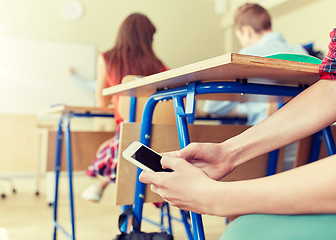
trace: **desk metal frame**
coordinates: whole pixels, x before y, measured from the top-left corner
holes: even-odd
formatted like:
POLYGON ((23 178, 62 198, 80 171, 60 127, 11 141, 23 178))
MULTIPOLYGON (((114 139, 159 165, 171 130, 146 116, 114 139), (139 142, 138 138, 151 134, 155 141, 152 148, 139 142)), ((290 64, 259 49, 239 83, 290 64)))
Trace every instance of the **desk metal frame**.
MULTIPOLYGON (((153 114, 155 107, 158 102, 173 99, 174 103, 180 145, 181 149, 190 143, 187 122, 187 117, 193 116, 195 103, 195 96, 199 94, 220 93, 254 94, 287 97, 294 97, 305 89, 301 87, 296 87, 272 85, 248 83, 247 81, 238 81, 236 82, 206 82, 208 83, 192 82, 185 86, 172 89, 164 90, 158 92, 149 97, 145 106, 142 118, 141 133, 140 142, 148 146, 150 145, 152 121, 153 114), (184 107, 183 98, 186 98, 186 106, 184 107)), ((134 204, 134 213, 140 224, 141 224, 142 215, 145 192, 145 184, 144 184, 137 180, 135 193, 134 204)), ((193 233, 187 233, 189 239, 201 240, 205 239, 201 215, 191 212, 191 216, 193 233)), ((328 146, 328 152, 335 153, 335 145, 332 140, 328 146)), ((326 135, 329 139, 333 139, 330 131, 326 131, 326 135)), ((138 179, 142 170, 138 168, 137 173, 137 179, 138 179)), ((183 220, 187 222, 185 217, 183 220)))
MULTIPOLYGON (((147 218, 143 217, 141 218, 144 220, 155 226, 159 227, 161 231, 165 231, 172 235, 173 234, 172 229, 172 220, 178 221, 183 223, 185 227, 187 234, 189 237, 189 239, 192 239, 192 233, 191 235, 190 225, 188 221, 188 218, 185 211, 181 210, 181 219, 173 217, 170 214, 170 208, 168 203, 163 203, 163 204, 160 208, 160 212, 161 214, 160 219, 160 223, 158 223, 147 218), (166 228, 165 225, 164 218, 166 217, 167 218, 167 222, 168 226, 166 228)), ((131 96, 130 101, 129 122, 135 122, 136 120, 136 115, 137 99, 136 97, 132 97, 131 96)), ((120 231, 126 233, 127 229, 127 218, 126 216, 126 220, 122 225, 120 231)), ((122 207, 122 211, 124 211, 130 206, 126 205, 122 207)))
MULTIPOLYGON (((88 118, 97 117, 114 117, 114 114, 101 114, 88 112, 84 113, 78 113, 71 111, 61 111, 62 115, 59 120, 58 129, 56 137, 56 145, 55 168, 55 193, 53 207, 53 222, 54 226, 53 237, 54 240, 57 238, 57 230, 61 230, 61 231, 66 237, 70 239, 75 240, 75 223, 74 204, 72 176, 72 163, 71 140, 71 136, 70 121, 72 117, 84 117, 88 118), (65 228, 61 226, 57 220, 58 199, 59 179, 59 175, 61 168, 61 156, 63 140, 63 132, 65 136, 66 150, 66 160, 69 182, 69 193, 70 207, 71 229, 71 234, 65 228)), ((160 223, 157 223, 148 219, 142 218, 152 224, 160 227, 162 231, 167 231, 172 235, 172 227, 171 220, 181 221, 181 220, 170 216, 169 204, 165 203, 161 208, 161 219, 160 223), (167 217, 168 223, 168 228, 164 227, 164 217, 167 217)), ((137 101, 136 97, 131 97, 130 108, 129 122, 135 122, 136 112, 136 105, 137 101)), ((122 232, 126 232, 127 228, 127 220, 121 227, 122 232)), ((185 216, 185 219, 187 219, 185 212, 181 211, 182 216, 185 216)), ((121 210, 125 210, 128 206, 123 206, 121 210)), ((190 227, 187 228, 191 234, 190 227)))
POLYGON ((97 114, 88 112, 86 113, 76 113, 69 111, 71 112, 63 112, 60 118, 58 126, 56 146, 55 169, 55 193, 53 207, 53 222, 54 224, 53 239, 56 240, 57 236, 57 229, 61 230, 68 239, 75 240, 75 225, 74 202, 73 192, 72 173, 72 159, 71 140, 70 121, 72 117, 84 117, 88 118, 97 117, 114 117, 114 114, 97 114), (69 191, 70 207, 71 229, 71 233, 68 233, 65 228, 60 225, 57 220, 58 195, 59 183, 59 175, 61 168, 61 156, 63 140, 63 131, 65 136, 67 168, 69 183, 69 191))

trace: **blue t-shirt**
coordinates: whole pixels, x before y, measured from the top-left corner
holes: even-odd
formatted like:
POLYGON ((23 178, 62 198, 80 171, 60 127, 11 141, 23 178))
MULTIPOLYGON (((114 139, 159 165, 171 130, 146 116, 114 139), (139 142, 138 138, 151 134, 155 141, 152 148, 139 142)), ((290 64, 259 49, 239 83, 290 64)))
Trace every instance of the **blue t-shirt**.
POLYGON ((300 45, 296 45, 288 43, 286 41, 281 33, 275 32, 270 32, 263 35, 258 42, 240 50, 239 53, 241 54, 257 56, 265 56, 278 53, 290 53, 303 54, 307 54, 306 50, 300 45))
MULTIPOLYGON (((255 125, 266 118, 267 118, 268 114, 268 110, 269 104, 262 102, 248 102, 244 103, 225 101, 220 101, 208 100, 204 102, 203 111, 210 114, 216 114, 214 115, 224 116, 229 113, 234 109, 237 109, 239 113, 246 113, 248 118, 248 125, 255 125)), ((256 56, 265 56, 274 54, 279 53, 286 53, 307 54, 306 50, 302 46, 298 45, 289 44, 284 38, 282 34, 277 32, 270 32, 265 34, 260 38, 258 42, 240 50, 239 53, 242 54, 256 56)))

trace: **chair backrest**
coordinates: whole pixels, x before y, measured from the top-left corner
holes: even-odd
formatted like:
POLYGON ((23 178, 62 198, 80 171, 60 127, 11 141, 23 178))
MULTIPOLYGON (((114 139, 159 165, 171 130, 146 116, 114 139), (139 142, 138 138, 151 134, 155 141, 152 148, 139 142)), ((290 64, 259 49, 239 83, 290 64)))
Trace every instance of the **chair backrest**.
MULTIPOLYGON (((169 102, 163 102, 157 105, 155 109, 153 119, 153 123, 171 123, 175 122, 175 119, 173 103, 172 101, 167 101, 169 102)), ((126 96, 120 96, 118 109, 123 119, 129 119, 130 103, 130 97, 126 96)), ((148 98, 146 97, 137 97, 136 112, 136 122, 140 122, 141 120, 143 109, 148 98)), ((128 75, 123 78, 122 83, 124 83, 132 81, 141 81, 141 77, 132 75, 128 75)))
MULTIPOLYGON (((72 151, 72 170, 86 170, 87 168, 92 162, 96 155, 96 152, 101 143, 111 138, 115 134, 114 132, 98 131, 71 131, 72 151)), ((44 151, 43 148, 47 149, 47 160, 46 171, 54 171, 55 164, 56 144, 56 136, 57 132, 54 130, 46 130, 47 138, 44 140, 47 142, 42 142, 40 151, 44 151)), ((61 155, 61 170, 63 171, 67 170, 66 167, 66 153, 65 148, 63 145, 61 155)))

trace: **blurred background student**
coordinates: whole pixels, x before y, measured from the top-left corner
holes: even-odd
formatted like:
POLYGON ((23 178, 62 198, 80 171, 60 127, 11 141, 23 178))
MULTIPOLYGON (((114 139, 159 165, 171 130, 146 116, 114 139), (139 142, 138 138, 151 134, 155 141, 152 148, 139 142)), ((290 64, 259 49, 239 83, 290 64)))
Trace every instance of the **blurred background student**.
MULTIPOLYGON (((243 48, 238 52, 241 54, 256 56, 265 56, 278 53, 286 53, 307 54, 306 50, 301 46, 291 44, 286 41, 281 33, 272 31, 271 17, 267 10, 258 4, 250 3, 245 3, 237 9, 234 16, 235 32, 243 48)), ((208 100, 204 102, 203 111, 209 114, 224 116, 230 113, 234 113, 247 114, 247 125, 255 125, 268 117, 270 104, 265 102, 248 102, 244 103, 225 101, 220 101, 208 100)), ((286 147, 284 159, 284 170, 290 169, 292 166, 296 156, 297 143, 294 143, 286 147)))
POLYGON ((97 87, 97 82, 95 79, 94 81, 86 79, 77 74, 77 73, 74 68, 71 67, 69 70, 70 75, 73 80, 77 82, 80 86, 89 91, 94 92, 96 91, 97 87))
MULTIPOLYGON (((243 48, 238 52, 241 54, 256 56, 265 56, 278 53, 288 53, 307 54, 306 50, 301 46, 291 44, 286 41, 281 33, 273 32, 272 29, 271 17, 267 10, 258 4, 251 3, 247 3, 240 6, 236 11, 234 17, 235 33, 243 48)), ((263 120, 268 116, 268 111, 269 103, 264 103, 252 102, 244 103, 225 101, 219 101, 209 100, 204 103, 203 111, 210 114, 214 114, 223 116, 233 111, 247 112, 248 116, 248 125, 254 125, 263 120)))
POLYGON ((104 190, 109 183, 115 181, 116 175, 116 169, 118 161, 119 125, 123 120, 119 112, 118 106, 119 96, 103 96, 101 91, 105 88, 120 84, 124 76, 129 75, 137 75, 144 76, 153 74, 167 70, 165 66, 155 54, 152 47, 153 40, 153 36, 156 31, 155 27, 149 19, 143 14, 136 13, 128 16, 120 26, 115 45, 112 49, 100 55, 97 61, 97 81, 95 94, 96 98, 96 103, 98 107, 107 107, 112 103, 115 108, 115 120, 118 130, 113 138, 101 144, 97 152, 96 157, 88 168, 87 175, 93 177, 97 177, 97 182, 91 185, 81 193, 81 197, 84 199, 98 202, 101 198, 104 190))

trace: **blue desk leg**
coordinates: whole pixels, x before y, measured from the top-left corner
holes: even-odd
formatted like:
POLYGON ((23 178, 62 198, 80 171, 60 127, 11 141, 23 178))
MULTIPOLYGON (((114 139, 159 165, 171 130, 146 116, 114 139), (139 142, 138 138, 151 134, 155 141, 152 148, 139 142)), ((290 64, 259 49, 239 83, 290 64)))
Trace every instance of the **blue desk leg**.
MULTIPOLYGON (((152 98, 149 98, 146 103, 144 108, 141 126, 140 142, 147 146, 150 146, 150 140, 152 124, 153 111, 157 103, 157 101, 152 98)), ((139 167, 137 171, 136 185, 134 201, 134 206, 133 208, 134 214, 138 221, 141 228, 142 213, 143 211, 143 206, 145 193, 145 189, 146 185, 142 183, 138 180, 139 176, 142 171, 139 167)))
MULTIPOLYGON (((140 142, 146 145, 146 146, 150 146, 150 141, 152 126, 152 119, 154 110, 156 105, 158 101, 154 96, 147 100, 147 102, 145 105, 142 118, 141 129, 140 142)), ((146 185, 142 183, 138 180, 139 176, 142 171, 139 167, 137 170, 137 176, 135 194, 133 210, 136 217, 141 227, 141 224, 143 207, 145 192, 145 187, 146 185)), ((193 239, 192 238, 190 227, 187 218, 184 211, 181 211, 182 220, 184 224, 189 240, 193 239)))
POLYGON ((161 214, 160 219, 160 223, 161 231, 164 231, 164 221, 165 213, 164 209, 165 205, 164 207, 165 203, 160 209, 161 214))
MULTIPOLYGON (((277 167, 279 154, 279 149, 277 149, 269 153, 269 157, 268 161, 267 170, 266 176, 268 176, 276 174, 277 167)), ((278 110, 284 105, 283 103, 279 101, 278 106, 278 110)))
POLYGON ((323 134, 326 145, 326 146, 328 153, 329 156, 333 155, 336 153, 336 149, 334 139, 332 133, 331 128, 330 126, 316 133, 312 136, 312 140, 309 158, 308 163, 314 162, 318 160, 319 158, 322 140, 322 134, 323 134))
POLYGON ((267 176, 274 175, 276 172, 278 160, 279 153, 279 149, 278 149, 276 150, 275 150, 269 153, 269 156, 267 168, 267 176))
POLYGON ((186 211, 185 211, 181 209, 180 209, 182 224, 183 222, 186 232, 187 235, 189 240, 192 240, 193 238, 192 232, 191 231, 190 224, 189 224, 187 215, 186 211))
POLYGON ((168 231, 169 234, 173 235, 172 228, 171 218, 169 204, 167 203, 163 203, 163 204, 160 208, 161 215, 160 220, 160 225, 161 231, 168 231), (164 218, 167 217, 168 227, 167 229, 165 226, 164 218))
MULTIPOLYGON (((128 221, 128 217, 126 217, 126 219, 124 223, 122 225, 120 231, 126 233, 127 231, 128 221)), ((121 211, 123 212, 131 205, 124 205, 121 207, 121 211)))
POLYGON ((173 235, 172 229, 172 225, 170 211, 170 207, 168 203, 165 204, 166 209, 168 224, 168 230, 171 235, 173 235))
POLYGON ((332 133, 331 128, 329 125, 328 127, 322 130, 322 131, 325 141, 328 153, 329 156, 334 155, 336 153, 336 149, 335 144, 332 133))
POLYGON ((63 116, 62 116, 59 121, 57 134, 56 139, 56 148, 55 167, 55 185, 53 209, 53 214, 54 228, 53 239, 56 240, 57 234, 57 217, 58 197, 58 192, 59 180, 59 176, 61 165, 61 154, 63 139, 63 132, 62 128, 63 122, 63 116))
POLYGON ((317 161, 319 158, 320 151, 321 147, 322 139, 322 133, 323 132, 319 131, 312 136, 312 140, 310 152, 308 163, 311 163, 317 161))
POLYGON ((332 133, 331 128, 330 126, 316 133, 312 136, 312 141, 309 159, 309 163, 316 161, 319 159, 320 152, 322 140, 322 134, 323 134, 326 145, 326 146, 328 153, 329 156, 333 155, 336 153, 336 149, 334 139, 332 133))
POLYGON ((72 172, 72 161, 71 142, 70 122, 71 115, 66 115, 64 119, 65 127, 65 136, 66 146, 67 164, 68 174, 69 184, 69 188, 70 208, 71 225, 72 231, 72 240, 75 240, 75 225, 74 206, 73 188, 73 184, 72 179, 73 181, 72 172))
MULTIPOLYGON (((190 142, 189 134, 188 129, 186 117, 181 117, 183 116, 178 115, 176 109, 183 109, 184 111, 184 105, 183 98, 179 97, 175 97, 173 98, 174 102, 174 106, 176 113, 176 119, 179 138, 180 145, 181 149, 187 146, 190 142)), ((193 231, 193 236, 194 240, 201 240, 205 239, 204 231, 203 227, 202 218, 200 214, 198 214, 191 212, 192 227, 193 231)))

